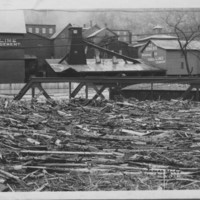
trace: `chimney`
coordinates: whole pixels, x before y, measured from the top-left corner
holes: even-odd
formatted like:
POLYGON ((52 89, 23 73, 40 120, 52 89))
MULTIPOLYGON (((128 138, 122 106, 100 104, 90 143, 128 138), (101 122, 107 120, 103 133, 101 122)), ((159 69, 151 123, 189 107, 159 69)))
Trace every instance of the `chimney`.
POLYGON ((107 29, 107 23, 106 23, 104 25, 107 29))
POLYGON ((86 24, 83 24, 83 28, 86 28, 86 24))

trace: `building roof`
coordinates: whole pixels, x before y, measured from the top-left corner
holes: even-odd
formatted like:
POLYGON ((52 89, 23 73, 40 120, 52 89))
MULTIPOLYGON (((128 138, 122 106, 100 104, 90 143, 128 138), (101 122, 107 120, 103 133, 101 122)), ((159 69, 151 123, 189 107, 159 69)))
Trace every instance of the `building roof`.
MULTIPOLYGON (((180 50, 180 46, 178 40, 152 40, 149 42, 151 42, 158 47, 163 48, 161 49, 172 50, 180 50)), ((200 50, 200 41, 191 41, 189 44, 187 49, 190 50, 200 50)), ((181 41, 183 45, 185 42, 185 41, 181 41)), ((147 43, 144 48, 145 50, 145 47, 150 43, 147 43)))
POLYGON ((72 25, 69 23, 68 25, 61 29, 56 31, 50 38, 50 39, 54 39, 58 37, 58 35, 62 32, 67 28, 71 27, 72 25))
POLYGON ((84 27, 83 32, 83 37, 86 38, 90 35, 98 30, 102 29, 96 24, 95 25, 86 29, 84 27))
POLYGON ((45 39, 50 40, 50 38, 44 35, 39 35, 41 34, 34 33, 27 31, 26 37, 28 35, 33 35, 37 37, 45 39))
POLYGON ((103 63, 97 64, 96 63, 95 59, 87 59, 87 65, 69 65, 65 62, 59 64, 60 59, 46 59, 47 62, 50 66, 55 72, 62 72, 66 70, 72 69, 77 72, 100 72, 98 73, 105 72, 131 72, 150 71, 161 71, 163 70, 152 66, 150 66, 144 63, 139 63, 135 64, 131 63, 126 64, 123 60, 119 59, 118 62, 118 64, 113 64, 111 59, 105 59, 103 63))
POLYGON ((8 10, 4 11, 0 11, 0 33, 7 33, 20 34, 24 34, 26 33, 25 20, 23 11, 19 10, 8 10))
POLYGON ((158 29, 162 29, 163 27, 159 25, 156 25, 153 29, 153 30, 158 29))
POLYGON ((143 38, 138 40, 138 42, 143 42, 148 41, 152 39, 168 40, 173 40, 178 38, 176 36, 172 36, 168 35, 159 34, 157 35, 152 35, 148 37, 143 38))
POLYGON ((105 27, 101 29, 96 31, 95 32, 88 36, 87 37, 87 38, 91 38, 96 36, 100 33, 104 31, 108 31, 114 35, 115 36, 119 36, 117 34, 108 28, 106 27, 105 27))
POLYGON ((134 48, 145 46, 147 44, 145 43, 138 43, 136 44, 132 44, 128 46, 132 47, 136 47, 134 48))

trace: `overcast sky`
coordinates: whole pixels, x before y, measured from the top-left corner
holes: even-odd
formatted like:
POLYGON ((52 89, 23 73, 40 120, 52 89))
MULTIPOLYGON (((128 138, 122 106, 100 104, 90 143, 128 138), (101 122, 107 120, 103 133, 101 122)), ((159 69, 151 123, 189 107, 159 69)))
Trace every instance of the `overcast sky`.
POLYGON ((53 10, 57 9, 60 10, 81 9, 101 9, 108 8, 106 9, 134 8, 200 8, 200 0, 0 0, 0 9, 34 9, 38 10, 43 9, 49 9, 53 10))

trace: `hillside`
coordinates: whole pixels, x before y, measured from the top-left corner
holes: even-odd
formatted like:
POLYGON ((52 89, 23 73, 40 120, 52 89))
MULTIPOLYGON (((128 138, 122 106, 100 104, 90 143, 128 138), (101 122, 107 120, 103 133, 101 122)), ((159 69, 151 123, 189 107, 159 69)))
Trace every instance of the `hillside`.
POLYGON ((194 18, 198 21, 200 18, 200 9, 192 9, 186 10, 182 9, 176 10, 157 9, 129 10, 125 10, 97 10, 67 11, 42 11, 28 10, 24 11, 25 13, 25 17, 26 23, 51 24, 56 24, 58 30, 59 29, 65 26, 69 23, 75 24, 81 26, 85 24, 89 27, 91 20, 94 25, 96 23, 102 27, 106 24, 109 28, 116 29, 128 29, 132 31, 136 35, 152 33, 152 28, 158 24, 163 26, 163 32, 170 31, 165 22, 166 16, 171 15, 172 19, 176 20, 176 15, 181 13, 185 15, 188 23, 194 18))

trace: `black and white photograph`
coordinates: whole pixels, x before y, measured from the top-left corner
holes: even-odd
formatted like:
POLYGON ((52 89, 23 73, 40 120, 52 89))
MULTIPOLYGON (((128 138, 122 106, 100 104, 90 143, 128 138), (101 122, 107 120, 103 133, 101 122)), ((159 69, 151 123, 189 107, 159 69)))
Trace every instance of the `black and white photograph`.
POLYGON ((0 199, 34 200, 95 199, 200 199, 200 0, 0 0, 0 199))

